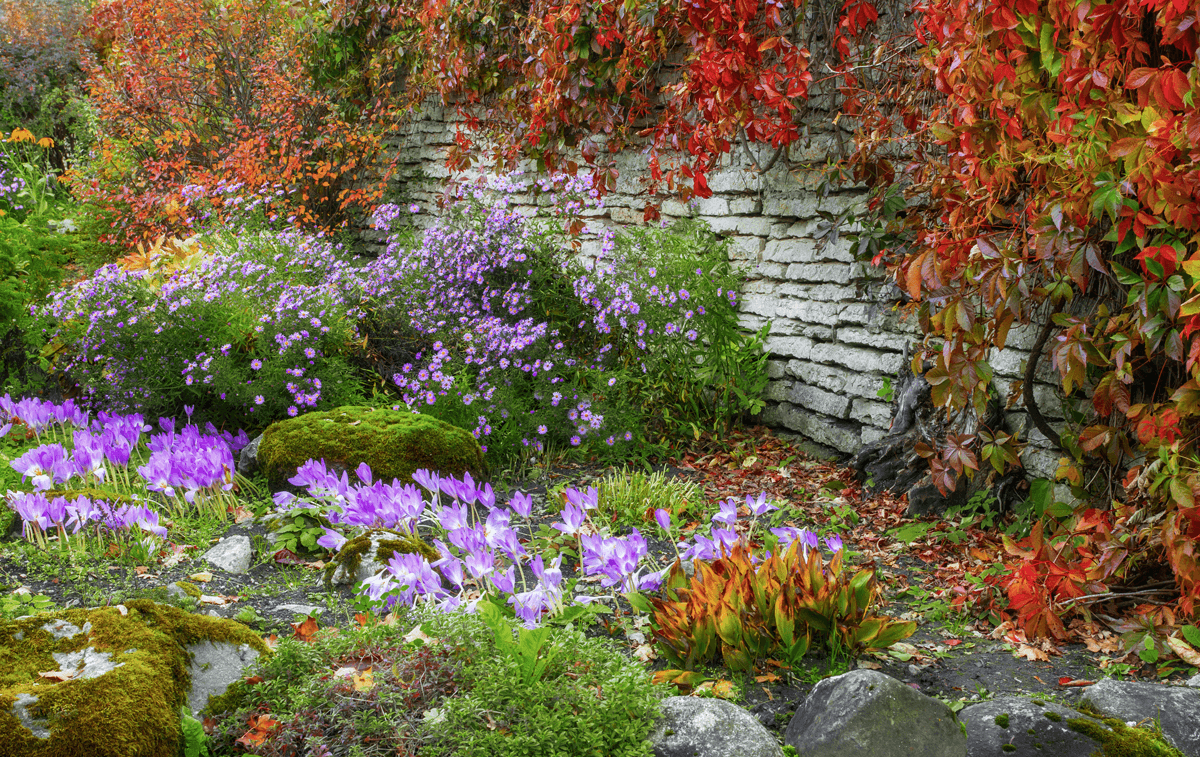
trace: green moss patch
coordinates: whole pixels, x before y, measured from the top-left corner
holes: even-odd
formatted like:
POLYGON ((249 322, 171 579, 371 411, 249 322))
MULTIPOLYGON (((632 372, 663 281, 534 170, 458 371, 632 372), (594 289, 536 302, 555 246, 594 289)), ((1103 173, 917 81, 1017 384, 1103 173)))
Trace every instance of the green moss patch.
POLYGON ((179 708, 186 701, 189 685, 187 646, 206 640, 250 645, 264 655, 270 653, 260 638, 237 622, 197 615, 147 600, 134 600, 121 607, 63 610, 0 623, 0 757, 60 757, 64 755, 176 757, 181 743, 179 708), (96 677, 59 680, 40 675, 61 670, 53 654, 80 653, 107 659, 118 667, 96 677), (22 723, 13 708, 21 699, 23 711, 50 734, 41 739, 22 723), (57 635, 44 627, 55 621, 70 623, 78 633, 57 635))
POLYGON ((419 537, 390 529, 371 529, 347 541, 331 559, 325 570, 324 576, 327 587, 331 585, 335 573, 340 567, 346 575, 353 576, 357 574, 364 559, 374 543, 376 547, 375 554, 370 556, 378 563, 384 565, 397 553, 403 554, 416 553, 421 555, 431 562, 440 559, 440 553, 419 537))
POLYGON ((482 449, 471 433, 432 417, 403 411, 357 406, 345 406, 331 411, 308 414, 275 422, 265 430, 258 452, 258 460, 273 490, 281 489, 300 466, 310 459, 324 459, 327 465, 354 471, 363 461, 368 463, 376 479, 387 481, 395 479, 408 484, 414 471, 424 468, 446 475, 460 476, 468 471, 478 475, 483 469, 482 449))
POLYGON ((1161 734, 1144 728, 1129 727, 1120 719, 1108 717, 1084 701, 1078 709, 1090 717, 1072 718, 1066 721, 1067 726, 1073 730, 1089 737, 1102 745, 1096 753, 1096 757, 1183 757, 1182 753, 1163 740, 1161 734))

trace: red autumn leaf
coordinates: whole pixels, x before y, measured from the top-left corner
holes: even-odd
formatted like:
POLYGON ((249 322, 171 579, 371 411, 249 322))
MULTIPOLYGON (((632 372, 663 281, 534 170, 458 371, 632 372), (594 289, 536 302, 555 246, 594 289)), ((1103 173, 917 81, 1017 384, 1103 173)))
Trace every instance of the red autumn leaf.
POLYGON ((273 558, 275 563, 283 565, 301 565, 306 564, 305 560, 289 549, 283 548, 274 553, 273 558))

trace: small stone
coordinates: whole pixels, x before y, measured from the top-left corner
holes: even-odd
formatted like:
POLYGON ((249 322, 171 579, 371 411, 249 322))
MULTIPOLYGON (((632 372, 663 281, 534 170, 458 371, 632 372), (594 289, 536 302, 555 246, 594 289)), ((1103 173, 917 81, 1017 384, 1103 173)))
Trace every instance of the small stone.
POLYGON ((1003 697, 964 708, 957 715, 966 728, 968 757, 1007 755, 1014 757, 1033 757, 1050 753, 1056 757, 1089 757, 1101 750, 1103 745, 1069 727, 1068 721, 1085 715, 1053 702, 1037 702, 1017 697, 1003 697))
POLYGON ((784 743, 795 748, 798 754, 807 757, 898 757, 902 755, 923 755, 927 757, 966 757, 966 739, 954 714, 947 705, 920 693, 903 683, 880 672, 869 670, 855 670, 819 682, 793 716, 785 734, 784 743))
POLYGON ((59 619, 46 624, 42 628, 57 639, 62 639, 71 638, 85 631, 82 629, 67 621, 59 619))
POLYGON ((218 696, 225 693, 229 685, 243 677, 245 670, 251 667, 260 654, 246 644, 236 645, 224 642, 205 641, 188 647, 191 660, 189 667, 191 683, 191 688, 188 697, 188 705, 194 714, 198 714, 206 705, 211 696, 218 696))
POLYGON ((1200 688, 1200 673, 1188 680, 1184 685, 1195 688, 1200 688))
POLYGON ((234 574, 243 574, 248 571, 252 557, 253 551, 250 538, 244 535, 237 535, 226 538, 203 554, 203 558, 215 567, 226 572, 234 574))
POLYGON ((279 613, 291 613, 299 615, 310 616, 317 612, 320 608, 314 605, 294 604, 281 604, 274 608, 274 612, 279 613))
POLYGON ((237 465, 239 474, 246 477, 252 476, 257 471, 259 466, 257 458, 258 450, 263 438, 263 434, 260 434, 251 441, 240 451, 237 465))

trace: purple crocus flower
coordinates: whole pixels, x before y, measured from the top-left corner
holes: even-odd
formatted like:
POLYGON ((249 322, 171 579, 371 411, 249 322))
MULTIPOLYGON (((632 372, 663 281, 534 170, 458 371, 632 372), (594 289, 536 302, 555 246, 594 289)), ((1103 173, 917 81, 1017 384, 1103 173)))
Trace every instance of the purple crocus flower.
POLYGON ((595 487, 589 487, 584 493, 574 488, 567 488, 564 493, 567 499, 570 504, 585 511, 597 507, 598 503, 598 493, 595 487))
POLYGON ((23 522, 23 536, 28 537, 31 524, 44 532, 53 524, 47 512, 50 508, 49 502, 42 492, 10 492, 8 498, 10 505, 23 522))
POLYGON ((325 527, 324 535, 317 540, 318 545, 328 550, 335 552, 339 551, 348 539, 339 532, 325 527))
POLYGON ((479 549, 479 550, 468 552, 465 561, 466 567, 473 577, 478 579, 493 572, 495 568, 495 554, 489 549, 479 549))
POLYGON ((738 504, 732 499, 726 499, 719 503, 719 511, 712 516, 712 521, 726 524, 727 525, 733 525, 738 520, 738 504))
POLYGON ((412 475, 413 480, 429 492, 436 494, 439 490, 439 477, 427 469, 417 469, 412 475))
POLYGON ((671 514, 666 510, 661 508, 655 509, 654 517, 657 524, 664 532, 671 533, 671 514))
POLYGON ((543 612, 547 605, 547 597, 545 591, 539 587, 529 591, 512 594, 508 599, 508 603, 513 605, 516 617, 522 620, 525 627, 530 629, 538 627, 543 612))
POLYGON ((515 571, 514 567, 510 565, 504 573, 498 572, 494 572, 489 576, 489 580, 496 589, 504 594, 510 594, 514 591, 515 585, 515 571))
POLYGON ((489 509, 489 510, 495 507, 496 497, 490 484, 484 484, 484 487, 478 491, 479 502, 489 509))
POLYGON ((517 561, 527 556, 528 553, 520 542, 515 531, 510 528, 505 528, 497 534, 494 545, 513 561, 517 561))
POLYGON ((757 517, 761 517, 767 513, 779 509, 771 501, 766 500, 766 492, 759 494, 756 499, 751 497, 751 495, 746 495, 746 505, 753 515, 757 517))
POLYGON ((831 552, 838 552, 842 550, 844 546, 843 541, 839 535, 834 534, 824 538, 824 543, 831 552))
POLYGON ((466 506, 461 504, 452 504, 441 508, 437 515, 438 520, 440 524, 447 532, 451 532, 457 529, 467 528, 469 524, 469 513, 466 506))
POLYGON ((365 484, 369 486, 372 484, 373 480, 372 472, 369 466, 366 462, 360 463, 355 472, 358 478, 365 484))
POLYGON ((562 522, 553 523, 551 527, 560 531, 567 535, 575 535, 579 530, 583 524, 585 519, 585 514, 584 510, 574 504, 569 502, 564 508, 562 512, 562 522))
POLYGON ((509 499, 509 507, 517 514, 526 519, 531 517, 533 501, 532 496, 522 492, 517 492, 509 499))

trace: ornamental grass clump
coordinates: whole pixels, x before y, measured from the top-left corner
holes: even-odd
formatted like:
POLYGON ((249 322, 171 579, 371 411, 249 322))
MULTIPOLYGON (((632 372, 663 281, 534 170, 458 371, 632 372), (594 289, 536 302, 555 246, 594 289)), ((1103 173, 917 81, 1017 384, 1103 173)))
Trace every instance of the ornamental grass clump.
POLYGON ((168 533, 162 510, 176 516, 196 511, 222 518, 235 503, 233 454, 249 441, 242 431, 236 437, 209 425, 203 430, 189 422, 177 432, 174 419, 159 418, 160 433, 142 436, 153 429, 138 415, 113 415, 101 412, 93 421, 69 400, 59 405, 30 398, 15 402, 7 395, 0 397, 0 436, 15 428, 25 428, 29 439, 41 435, 58 439, 31 448, 9 463, 33 489, 7 492, 5 503, 20 518, 24 537, 44 549, 52 542, 66 550, 104 549, 115 541, 138 547, 152 555, 168 533))

